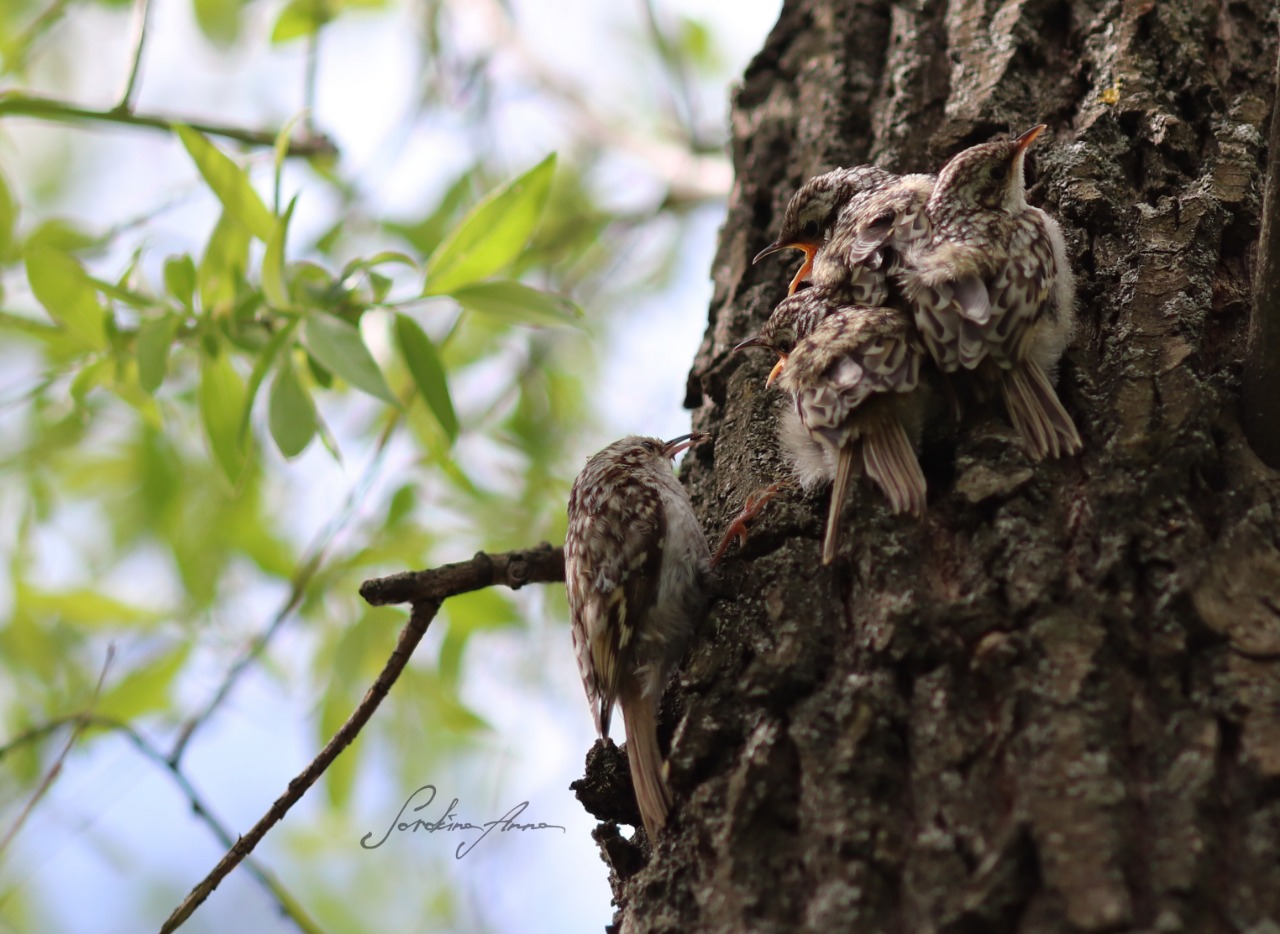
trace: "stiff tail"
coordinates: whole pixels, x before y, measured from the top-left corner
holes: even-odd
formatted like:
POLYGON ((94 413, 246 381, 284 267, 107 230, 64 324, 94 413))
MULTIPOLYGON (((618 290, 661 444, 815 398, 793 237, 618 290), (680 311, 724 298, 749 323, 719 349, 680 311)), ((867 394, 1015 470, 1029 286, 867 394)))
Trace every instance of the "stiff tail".
POLYGON ((1075 424, 1064 408, 1043 370, 1034 361, 1026 360, 1005 374, 1000 383, 1002 395, 1012 423, 1022 436, 1035 460, 1050 456, 1055 458, 1079 452, 1083 445, 1075 424))
POLYGON ((839 543, 840 521, 843 504, 851 475, 854 459, 852 447, 847 442, 837 453, 837 466, 832 488, 824 539, 822 560, 824 565, 828 565, 834 560, 839 543))
POLYGON ((882 489, 894 513, 908 512, 918 517, 924 515, 927 495, 926 481, 914 450, 899 418, 883 418, 872 430, 863 435, 862 454, 867 474, 882 489))
POLYGON ((627 752, 633 784, 640 813, 651 845, 656 841, 656 834, 665 823, 671 804, 671 795, 664 776, 664 764, 657 740, 657 700, 642 696, 623 697, 620 704, 627 737, 627 752))

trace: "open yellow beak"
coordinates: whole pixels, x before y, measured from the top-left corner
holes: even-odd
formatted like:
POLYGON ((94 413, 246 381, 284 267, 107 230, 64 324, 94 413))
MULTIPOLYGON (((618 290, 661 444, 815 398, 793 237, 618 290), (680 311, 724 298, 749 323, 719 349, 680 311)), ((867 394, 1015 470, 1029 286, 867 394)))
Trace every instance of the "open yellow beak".
POLYGON ((816 254, 819 244, 800 241, 785 243, 776 241, 768 246, 755 256, 751 263, 756 264, 762 259, 784 249, 796 249, 805 253, 805 261, 791 281, 788 291, 788 295, 793 294, 812 269, 814 255, 816 254))
POLYGON ((771 387, 772 385, 779 376, 784 368, 787 358, 787 354, 780 354, 779 359, 770 372, 766 380, 766 387, 771 387))

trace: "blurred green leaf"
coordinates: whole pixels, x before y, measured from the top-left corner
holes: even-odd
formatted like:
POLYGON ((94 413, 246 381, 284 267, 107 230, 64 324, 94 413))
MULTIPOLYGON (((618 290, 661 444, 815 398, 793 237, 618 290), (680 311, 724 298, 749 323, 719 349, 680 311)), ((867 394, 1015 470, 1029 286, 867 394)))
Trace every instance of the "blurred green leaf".
POLYGON ((246 443, 249 433, 252 411, 261 384, 274 364, 282 349, 292 344, 295 333, 300 323, 300 319, 292 318, 259 350, 247 386, 244 406, 238 433, 242 444, 246 443))
POLYGON ((271 44, 281 44, 293 39, 315 34, 333 18, 330 4, 321 0, 294 0, 286 5, 277 18, 271 33, 271 44))
POLYGON ((313 400, 299 381, 290 356, 287 352, 282 358, 272 385, 269 401, 269 428, 282 454, 288 459, 301 453, 309 444, 316 432, 316 413, 313 400))
POLYGON ((72 256, 55 248, 41 245, 28 245, 25 252, 27 274, 33 293, 52 318, 81 340, 88 349, 101 350, 106 346, 105 320, 106 313, 85 271, 72 256))
POLYGON ((473 186, 474 170, 469 168, 451 184, 434 209, 419 221, 409 224, 390 222, 384 225, 386 229, 398 234, 414 246, 420 255, 430 255, 440 244, 448 233, 463 204, 471 194, 473 186))
POLYGON ((254 189, 246 173, 199 132, 184 125, 176 124, 174 129, 210 188, 221 202, 227 214, 245 226, 251 234, 264 242, 269 241, 276 229, 275 219, 254 189))
POLYGON ((160 387, 166 375, 169 354, 176 334, 181 324, 181 319, 175 315, 170 314, 144 322, 138 329, 136 351, 139 383, 147 393, 152 394, 160 387))
POLYGON ((555 169, 556 155, 551 154, 527 172, 489 194, 476 205, 431 256, 424 294, 434 295, 451 293, 463 287, 495 275, 511 264, 524 248, 536 229, 545 207, 555 169))
POLYGON ((401 351, 419 393, 427 404, 445 432, 451 445, 456 440, 459 426, 451 398, 444 367, 430 339, 416 321, 406 315, 396 315, 396 336, 401 351))
POLYGON ((37 619, 51 618, 82 628, 113 627, 127 627, 135 629, 152 626, 166 619, 167 614, 129 604, 92 589, 72 589, 64 591, 45 591, 19 584, 16 589, 16 599, 22 611, 37 619))
POLYGON ((170 693, 177 675, 184 667, 192 643, 184 642, 144 662, 116 684, 105 691, 94 706, 94 713, 126 722, 151 712, 170 707, 170 693))
POLYGON ((68 253, 72 253, 91 248, 100 241, 96 238, 69 221, 61 218, 53 218, 42 222, 27 236, 25 243, 27 248, 37 245, 51 247, 68 253))
POLYGON ((201 30, 210 41, 221 46, 229 46, 238 39, 240 23, 240 11, 244 0, 193 0, 196 18, 201 30))
POLYGON ((289 224, 297 202, 296 194, 282 215, 274 220, 272 233, 267 243, 263 259, 261 280, 263 293, 268 304, 278 309, 287 307, 290 303, 284 277, 285 269, 285 246, 289 224))
POLYGON ((566 297, 532 288, 519 282, 499 280, 476 284, 455 290, 450 295, 466 308, 509 324, 521 324, 535 326, 571 325, 582 327, 583 312, 574 302, 566 297))
POLYGON ((242 443, 238 428, 245 401, 245 389, 225 349, 212 353, 206 348, 202 354, 201 379, 198 394, 198 403, 205 434, 215 459, 232 487, 236 487, 246 464, 248 444, 242 443))
POLYGON ((194 309, 194 294, 196 283, 196 269, 194 261, 190 255, 185 253, 178 256, 170 256, 165 261, 163 274, 166 288, 171 295, 189 309, 194 309))
POLYGON ((247 269, 250 237, 247 229, 224 211, 211 234, 197 273, 197 279, 202 311, 207 315, 222 316, 229 315, 236 301, 240 285, 247 269))
POLYGON ((18 205, 3 173, 0 173, 0 262, 7 262, 14 258, 16 246, 15 231, 18 212, 18 205))
POLYGON ((459 679, 464 650, 473 635, 479 632, 499 630, 518 625, 521 621, 512 601, 508 596, 494 589, 487 589, 449 598, 444 607, 449 624, 440 650, 439 673, 445 685, 456 685, 459 679))
POLYGON ((399 405, 376 363, 364 343, 358 328, 329 314, 316 313, 306 318, 302 326, 302 343, 319 363, 348 382, 354 387, 394 405, 399 405))

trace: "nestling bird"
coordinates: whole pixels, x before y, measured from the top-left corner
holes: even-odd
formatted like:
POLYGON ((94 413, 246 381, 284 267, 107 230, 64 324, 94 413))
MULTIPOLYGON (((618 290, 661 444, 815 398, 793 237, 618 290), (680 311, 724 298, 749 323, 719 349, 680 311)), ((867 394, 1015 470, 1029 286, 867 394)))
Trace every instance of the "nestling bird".
POLYGON ((1056 366, 1072 332, 1074 317, 1074 279, 1059 226, 1046 212, 1025 203, 1024 152, 1046 127, 1040 124, 1013 140, 981 144, 958 153, 942 169, 924 210, 928 234, 897 246, 903 253, 904 266, 898 277, 911 304, 926 349, 944 372, 973 371, 982 385, 998 387, 1013 424, 1036 459, 1078 452, 1083 447, 1078 431, 1053 389, 1056 366))
POLYGON ((688 638, 705 610, 710 558, 708 547, 685 490, 673 474, 671 458, 706 437, 697 433, 667 440, 629 435, 592 456, 571 487, 565 550, 565 576, 576 657, 600 737, 607 739, 614 702, 620 706, 628 740, 628 757, 639 809, 650 842, 665 822, 672 801, 657 740, 657 713, 663 690, 683 654, 688 638))
MULTIPOLYGON (((887 274, 902 271, 902 252, 928 235, 929 227, 925 209, 937 180, 936 176, 924 174, 910 174, 894 177, 883 185, 866 189, 853 196, 839 213, 828 240, 815 256, 812 277, 814 283, 838 284, 853 270, 863 267, 882 271, 887 274)), ((873 304, 886 304, 882 299, 873 304)))
MULTIPOLYGON (((811 330, 788 347, 792 335, 803 332, 812 310, 814 288, 789 298, 776 308, 759 339, 784 357, 770 378, 793 397, 795 418, 783 417, 778 436, 794 466, 796 475, 804 486, 831 479, 832 491, 823 546, 823 564, 833 561, 839 541, 840 517, 849 480, 863 471, 881 488, 895 513, 924 514, 927 487, 915 451, 921 435, 928 405, 928 390, 921 385, 921 364, 925 356, 908 312, 890 307, 835 303, 811 330), (795 429, 796 418, 805 431, 795 429), (802 320, 798 328, 791 318, 802 320)), ((825 297, 836 302, 840 294, 827 292, 825 297)))
MULTIPOLYGON (((840 214, 853 199, 881 189, 895 182, 899 177, 872 164, 849 168, 837 169, 812 178, 792 196, 784 213, 782 226, 777 239, 754 257, 753 263, 784 249, 797 249, 805 253, 805 260, 791 281, 787 295, 794 294, 798 287, 815 270, 815 261, 837 225, 840 214)), ((878 304, 884 300, 885 278, 874 265, 866 264, 839 272, 832 267, 821 267, 822 271, 833 275, 832 279, 814 277, 814 285, 847 285, 859 303, 878 304)))

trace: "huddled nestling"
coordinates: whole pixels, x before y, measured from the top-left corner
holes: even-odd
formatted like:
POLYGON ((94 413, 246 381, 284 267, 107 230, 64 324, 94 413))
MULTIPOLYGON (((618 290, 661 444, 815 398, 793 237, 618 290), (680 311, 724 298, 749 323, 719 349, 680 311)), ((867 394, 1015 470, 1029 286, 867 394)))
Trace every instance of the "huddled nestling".
POLYGON ((936 175, 897 175, 871 165, 837 170, 812 178, 790 199, 778 237, 755 260, 788 248, 803 251, 805 260, 759 335, 738 346, 765 346, 779 356, 767 382, 789 393, 794 405, 779 418, 778 438, 802 487, 833 484, 823 549, 824 564, 833 561, 838 546, 841 508, 850 479, 865 473, 883 492, 893 512, 922 515, 926 504, 926 482, 917 457, 925 420, 963 380, 978 398, 998 397, 1033 460, 1071 455, 1083 447, 1078 430, 1055 392, 1057 365, 1074 327, 1074 280, 1060 227, 1048 213, 1025 202, 1024 152, 1046 127, 1040 124, 1015 139, 978 144, 953 156, 936 175))

